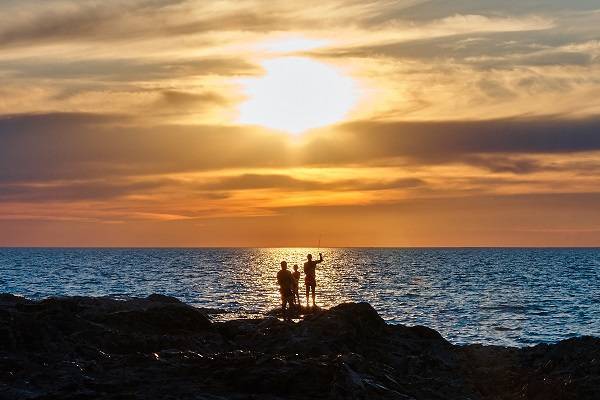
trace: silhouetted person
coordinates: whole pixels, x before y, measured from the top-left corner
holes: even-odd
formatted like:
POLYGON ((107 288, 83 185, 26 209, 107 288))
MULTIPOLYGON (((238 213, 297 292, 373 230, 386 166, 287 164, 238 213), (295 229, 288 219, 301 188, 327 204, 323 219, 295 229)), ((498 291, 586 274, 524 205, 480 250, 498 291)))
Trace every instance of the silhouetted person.
POLYGON ((296 264, 293 266, 294 272, 292 272, 292 275, 294 279, 294 284, 293 289, 294 295, 293 300, 299 305, 300 305, 299 294, 299 285, 300 273, 298 270, 298 265, 296 264))
POLYGON ((279 284, 282 302, 282 312, 284 320, 290 320, 289 313, 289 308, 291 308, 293 303, 293 295, 294 279, 290 271, 287 270, 287 262, 282 260, 281 265, 281 270, 277 274, 277 280, 278 284, 279 284), (286 305, 288 306, 286 310, 286 305))
POLYGON ((309 302, 309 293, 312 289, 312 301, 313 307, 316 306, 315 299, 316 277, 316 265, 322 262, 323 258, 322 253, 319 253, 319 260, 313 261, 312 259, 312 255, 310 254, 307 255, 307 262, 304 263, 305 282, 306 290, 306 303, 308 308, 309 302))

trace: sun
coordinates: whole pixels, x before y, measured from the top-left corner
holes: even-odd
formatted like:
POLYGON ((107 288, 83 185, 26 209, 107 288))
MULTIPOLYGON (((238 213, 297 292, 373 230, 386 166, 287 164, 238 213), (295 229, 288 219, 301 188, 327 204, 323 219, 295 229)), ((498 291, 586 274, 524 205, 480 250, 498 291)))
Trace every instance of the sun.
POLYGON ((357 100, 358 94, 355 81, 331 65, 301 57, 281 57, 262 62, 265 73, 262 77, 241 80, 247 100, 240 105, 239 123, 258 125, 295 134, 314 128, 332 124, 340 121, 347 117, 357 100))

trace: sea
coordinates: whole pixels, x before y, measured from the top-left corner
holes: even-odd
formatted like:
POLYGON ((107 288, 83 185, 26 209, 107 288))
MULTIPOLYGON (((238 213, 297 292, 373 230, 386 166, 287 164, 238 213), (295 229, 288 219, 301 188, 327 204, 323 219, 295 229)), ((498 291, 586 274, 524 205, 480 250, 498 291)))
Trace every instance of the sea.
MULTIPOLYGON (((128 297, 158 293, 175 297, 194 306, 221 309, 224 313, 215 315, 216 319, 255 318, 279 306, 276 276, 281 261, 286 260, 290 266, 298 263, 300 271, 308 253, 317 258, 320 251, 325 259, 317 268, 317 305, 327 308, 348 301, 370 303, 387 322, 392 324, 423 325, 434 328, 453 344, 470 344, 475 343, 524 347, 584 335, 600 336, 600 248, 270 248, 0 248, 0 291, 35 299, 67 295, 128 297)), ((300 292, 305 289, 301 279, 300 292)))

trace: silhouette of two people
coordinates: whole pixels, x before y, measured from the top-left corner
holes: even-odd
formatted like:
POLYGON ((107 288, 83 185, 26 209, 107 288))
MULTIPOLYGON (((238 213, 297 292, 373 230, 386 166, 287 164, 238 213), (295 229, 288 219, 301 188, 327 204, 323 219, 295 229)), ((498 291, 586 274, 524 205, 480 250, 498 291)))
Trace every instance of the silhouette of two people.
MULTIPOLYGON (((299 284, 300 274, 297 263, 293 268, 293 273, 288 270, 286 261, 282 261, 280 270, 277 274, 277 281, 280 289, 282 308, 282 312, 284 320, 291 320, 291 310, 294 304, 300 305, 299 290, 299 284)), ((316 266, 323 261, 322 253, 319 253, 319 260, 313 260, 311 254, 307 254, 307 260, 304 264, 305 283, 306 291, 306 304, 308 308, 310 295, 312 292, 312 303, 314 308, 316 305, 315 295, 316 283, 316 266)))

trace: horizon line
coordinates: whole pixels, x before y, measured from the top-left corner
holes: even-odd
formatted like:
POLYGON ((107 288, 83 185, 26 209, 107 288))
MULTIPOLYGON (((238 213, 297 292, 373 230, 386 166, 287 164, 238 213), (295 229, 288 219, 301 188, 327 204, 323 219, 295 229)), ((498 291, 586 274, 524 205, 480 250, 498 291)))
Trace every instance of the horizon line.
MULTIPOLYGON (((29 246, 25 245, 9 246, 0 245, 0 249, 305 249, 309 249, 320 248, 315 246, 29 246)), ((538 246, 496 246, 492 245, 486 246, 470 246, 467 245, 463 246, 333 246, 319 247, 322 249, 600 249, 600 245, 585 246, 546 246, 542 245, 538 246)))

